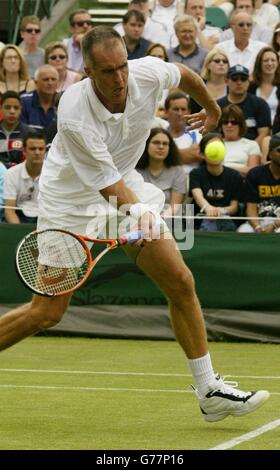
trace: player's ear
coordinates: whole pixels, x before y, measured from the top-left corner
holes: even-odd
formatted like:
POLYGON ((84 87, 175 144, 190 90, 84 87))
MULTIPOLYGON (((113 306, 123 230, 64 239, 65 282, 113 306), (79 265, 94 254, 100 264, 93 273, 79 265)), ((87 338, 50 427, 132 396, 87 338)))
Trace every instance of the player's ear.
POLYGON ((94 74, 90 68, 86 66, 85 65, 84 70, 85 72, 88 77, 92 79, 94 78, 94 74))

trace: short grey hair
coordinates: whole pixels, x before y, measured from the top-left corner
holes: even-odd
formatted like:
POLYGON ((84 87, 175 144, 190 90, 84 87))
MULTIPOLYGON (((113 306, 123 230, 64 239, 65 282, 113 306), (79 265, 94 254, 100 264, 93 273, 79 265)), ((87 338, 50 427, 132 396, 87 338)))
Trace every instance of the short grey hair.
POLYGON ((34 77, 35 80, 38 80, 39 77, 42 72, 47 71, 54 71, 57 77, 58 80, 59 78, 59 74, 57 70, 52 65, 48 64, 44 64, 42 65, 36 69, 34 77))
POLYGON ((195 27, 196 33, 198 30, 198 24, 196 20, 193 16, 189 15, 180 15, 176 17, 174 21, 174 26, 175 32, 177 32, 180 25, 186 23, 190 23, 195 27))
POLYGON ((84 62, 87 67, 91 68, 95 58, 92 57, 92 49, 93 45, 97 44, 104 43, 109 40, 120 41, 123 45, 123 46, 126 51, 126 48, 123 40, 119 33, 113 28, 109 26, 97 26, 92 29, 86 33, 82 40, 82 51, 84 62))

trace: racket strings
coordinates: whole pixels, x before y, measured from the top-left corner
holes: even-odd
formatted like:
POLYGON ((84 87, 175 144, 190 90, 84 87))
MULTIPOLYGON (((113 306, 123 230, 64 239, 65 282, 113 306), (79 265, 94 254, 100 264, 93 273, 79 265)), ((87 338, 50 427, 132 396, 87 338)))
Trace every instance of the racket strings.
POLYGON ((89 263, 86 251, 81 242, 70 234, 52 230, 39 233, 33 233, 26 239, 20 248, 18 255, 18 269, 28 285, 40 293, 50 295, 56 295, 62 292, 72 290, 83 279, 89 268, 89 263))

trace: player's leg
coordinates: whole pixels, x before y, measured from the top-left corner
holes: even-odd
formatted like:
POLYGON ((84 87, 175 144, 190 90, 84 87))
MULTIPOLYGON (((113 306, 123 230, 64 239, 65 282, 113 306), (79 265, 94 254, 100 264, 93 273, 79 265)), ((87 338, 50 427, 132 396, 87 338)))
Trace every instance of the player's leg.
POLYGON ((189 359, 189 364, 196 383, 197 389, 193 387, 199 400, 200 408, 206 421, 218 421, 230 415, 235 416, 241 416, 253 411, 262 405, 269 398, 269 393, 265 391, 251 392, 244 392, 227 384, 218 376, 214 374, 210 356, 208 352, 205 326, 201 309, 196 294, 192 275, 186 266, 180 253, 176 248, 174 239, 164 239, 147 243, 137 255, 137 265, 150 277, 155 281, 168 298, 170 305, 171 319, 176 337, 189 359))
POLYGON ((172 325, 177 339, 188 357, 192 359, 206 355, 208 349, 204 322, 199 302, 195 290, 194 282, 192 274, 185 264, 181 254, 179 250, 177 250, 175 242, 170 234, 170 239, 156 240, 151 243, 147 243, 137 256, 136 263, 159 287, 167 297, 169 301, 172 325))
POLYGON ((33 335, 42 330, 52 327, 60 321, 69 304, 72 294, 67 294, 67 295, 50 298, 34 295, 31 302, 14 309, 0 317, 0 350, 3 350, 9 347, 27 337, 33 335))

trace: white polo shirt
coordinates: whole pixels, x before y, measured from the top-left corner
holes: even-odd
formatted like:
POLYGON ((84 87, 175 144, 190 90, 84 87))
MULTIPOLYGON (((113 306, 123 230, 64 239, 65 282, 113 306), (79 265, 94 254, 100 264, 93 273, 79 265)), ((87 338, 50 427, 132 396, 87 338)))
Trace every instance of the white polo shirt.
POLYGON ((267 43, 250 39, 248 45, 244 50, 240 50, 240 49, 236 47, 234 38, 218 43, 217 48, 223 48, 229 58, 230 67, 240 64, 249 69, 250 73, 252 73, 254 66, 255 60, 258 53, 263 47, 267 47, 267 43))
POLYGON ((21 207, 25 216, 32 217, 38 217, 38 208, 39 176, 34 179, 29 175, 26 169, 26 162, 23 162, 8 169, 4 177, 4 199, 8 200, 12 200, 16 201, 16 206, 21 207))
POLYGON ((74 215, 78 204, 82 212, 84 207, 91 204, 95 204, 105 200, 98 191, 115 183, 123 178, 126 184, 133 190, 134 169, 144 150, 146 140, 149 136, 152 123, 158 102, 164 89, 178 86, 180 79, 179 69, 174 65, 153 57, 147 57, 129 61, 128 96, 124 113, 113 114, 105 108, 96 95, 93 89, 91 80, 87 78, 68 88, 61 98, 58 111, 58 132, 52 144, 42 170, 40 181, 40 202, 43 208, 49 207, 55 209, 69 211, 74 215))

